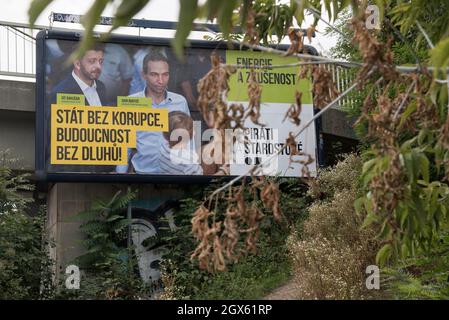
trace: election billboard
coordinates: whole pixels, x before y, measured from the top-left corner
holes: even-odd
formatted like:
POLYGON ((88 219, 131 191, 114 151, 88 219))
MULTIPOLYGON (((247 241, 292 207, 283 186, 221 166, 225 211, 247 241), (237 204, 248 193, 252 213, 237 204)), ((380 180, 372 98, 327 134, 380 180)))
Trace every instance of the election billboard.
POLYGON ((52 31, 38 34, 37 51, 38 66, 36 78, 37 98, 36 137, 36 171, 38 178, 63 181, 85 180, 112 181, 192 181, 207 177, 242 175, 257 164, 262 167, 256 174, 294 177, 303 176, 305 171, 311 176, 316 176, 316 129, 313 123, 297 137, 295 149, 301 153, 292 157, 292 145, 286 145, 286 140, 312 118, 314 113, 310 80, 299 78, 299 67, 296 58, 226 46, 216 42, 193 41, 185 51, 183 59, 178 59, 172 50, 168 39, 114 36, 107 42, 97 43, 81 56, 67 63, 77 47, 80 34, 52 31), (256 124, 247 116, 241 128, 216 129, 208 117, 201 112, 198 100, 200 93, 198 87, 200 81, 211 69, 211 54, 217 55, 221 63, 234 66, 237 70, 229 78, 226 103, 246 109, 249 102, 248 85, 252 76, 261 87, 260 117, 256 124), (302 94, 301 122, 299 127, 284 116, 295 102, 295 93, 298 91, 302 94))

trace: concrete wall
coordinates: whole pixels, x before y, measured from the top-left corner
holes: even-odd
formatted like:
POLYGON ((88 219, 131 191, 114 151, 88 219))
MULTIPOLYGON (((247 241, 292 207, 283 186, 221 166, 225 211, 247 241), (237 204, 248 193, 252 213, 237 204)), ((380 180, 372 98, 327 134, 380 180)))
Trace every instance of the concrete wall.
POLYGON ((19 159, 11 166, 15 169, 34 170, 35 146, 35 84, 30 82, 24 82, 4 80, 0 80, 0 150, 4 151, 8 149, 11 157, 19 159))
MULTIPOLYGON (((59 183, 53 185, 49 190, 47 200, 48 213, 47 222, 47 227, 51 238, 54 242, 56 246, 51 249, 51 256, 56 261, 55 268, 56 273, 59 277, 63 273, 67 265, 71 263, 78 256, 83 253, 83 248, 81 242, 83 238, 79 228, 81 223, 73 220, 73 217, 78 213, 89 209, 94 201, 101 199, 109 201, 117 191, 126 192, 127 185, 121 184, 79 183, 59 183)), ((145 201, 153 199, 179 199, 185 196, 186 189, 183 189, 178 186, 166 185, 162 186, 145 184, 132 186, 133 190, 138 189, 139 193, 136 199, 145 201)))
POLYGON ((23 112, 4 110, 0 109, 0 151, 9 150, 10 157, 19 159, 12 163, 12 168, 15 169, 34 170, 35 148, 35 114, 31 112, 23 112))
POLYGON ((29 112, 35 112, 35 82, 25 82, 6 80, 0 80, 0 110, 24 111, 29 112))

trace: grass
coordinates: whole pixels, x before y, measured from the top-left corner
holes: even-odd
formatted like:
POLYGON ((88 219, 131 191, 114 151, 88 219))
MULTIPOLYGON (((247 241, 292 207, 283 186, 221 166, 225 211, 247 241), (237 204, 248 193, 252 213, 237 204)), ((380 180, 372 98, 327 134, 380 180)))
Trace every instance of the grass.
POLYGON ((266 246, 261 249, 258 255, 252 255, 244 258, 238 263, 229 268, 227 272, 218 273, 206 282, 198 292, 192 299, 201 299, 213 300, 217 299, 224 300, 228 299, 255 300, 262 299, 272 291, 284 283, 288 281, 291 275, 291 267, 284 247, 279 248, 266 246))

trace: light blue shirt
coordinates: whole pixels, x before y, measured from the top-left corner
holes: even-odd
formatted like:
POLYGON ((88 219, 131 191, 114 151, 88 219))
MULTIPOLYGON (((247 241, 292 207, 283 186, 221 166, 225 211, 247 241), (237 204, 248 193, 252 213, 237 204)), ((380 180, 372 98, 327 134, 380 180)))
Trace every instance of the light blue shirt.
POLYGON ((195 151, 189 146, 193 146, 193 141, 190 141, 185 148, 179 149, 174 149, 170 148, 168 141, 164 140, 161 144, 161 150, 159 160, 161 172, 162 174, 183 175, 203 175, 203 170, 199 162, 199 158, 195 151))
MULTIPOLYGON (((142 131, 137 131, 136 136, 136 147, 137 151, 132 158, 132 163, 136 173, 151 174, 156 174, 161 173, 159 158, 163 136, 162 132, 142 131)), ((168 112, 176 111, 180 111, 190 115, 190 113, 186 99, 180 95, 172 92, 166 91, 166 98, 159 104, 155 104, 153 101, 152 108, 160 109, 164 108, 168 109, 168 112)), ((119 173, 128 173, 128 165, 118 165, 115 170, 119 173)), ((131 97, 145 97, 146 87, 144 90, 130 96, 131 97)), ((128 149, 128 160, 131 155, 133 149, 128 149)))

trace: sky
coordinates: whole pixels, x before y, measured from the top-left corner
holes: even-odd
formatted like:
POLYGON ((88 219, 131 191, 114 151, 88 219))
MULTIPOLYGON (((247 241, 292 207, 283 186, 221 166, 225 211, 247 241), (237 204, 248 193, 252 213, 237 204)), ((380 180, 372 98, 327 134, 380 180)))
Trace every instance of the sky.
MULTIPOLYGON (((179 9, 179 0, 151 0, 147 6, 137 14, 134 18, 152 20, 177 21, 179 9)), ((93 0, 56 0, 51 4, 39 18, 36 25, 49 26, 49 15, 53 12, 75 14, 84 14, 93 2, 93 0)), ((31 0, 0 0, 1 5, 0 16, 0 23, 3 21, 21 23, 28 23, 28 15, 27 13, 31 0)), ((318 32, 316 38, 313 39, 311 44, 320 52, 326 55, 327 51, 335 45, 336 39, 323 35, 326 26, 321 20, 317 27, 318 32)), ((143 30, 140 35, 145 36, 157 35, 161 37, 171 37, 174 33, 168 30, 143 30)), ((118 32, 137 35, 139 31, 134 28, 123 28, 118 32)), ((63 28, 81 28, 76 25, 70 25, 66 23, 54 23, 53 26, 63 28)), ((105 10, 102 15, 105 16, 112 16, 114 11, 114 7, 110 5, 105 10)), ((313 17, 309 14, 301 27, 306 28, 312 23, 313 17)), ((191 38, 202 38, 201 34, 191 34, 191 38)), ((100 28, 97 31, 105 31, 106 27, 100 28)), ((326 13, 323 17, 327 17, 326 13)))

